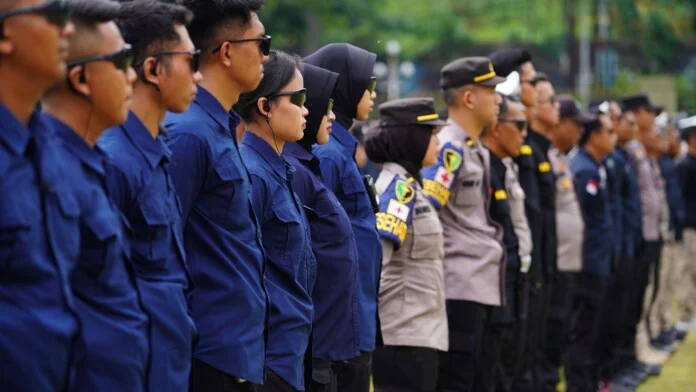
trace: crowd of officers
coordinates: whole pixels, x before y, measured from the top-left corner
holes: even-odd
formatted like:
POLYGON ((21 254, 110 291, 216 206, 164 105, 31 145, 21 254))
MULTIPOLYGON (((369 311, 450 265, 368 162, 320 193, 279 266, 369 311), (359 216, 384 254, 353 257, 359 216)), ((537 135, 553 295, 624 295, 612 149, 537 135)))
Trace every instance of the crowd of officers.
POLYGON ((442 67, 440 83, 447 107, 444 116, 437 113, 432 98, 401 99, 380 104, 378 125, 365 134, 364 151, 380 171, 375 179, 362 174, 355 159, 359 144, 351 130, 354 120, 366 120, 374 106, 376 80, 372 75, 377 55, 348 44, 329 44, 304 58, 271 49, 271 40, 258 16, 263 0, 186 0, 176 5, 150 0, 8 0, 0 3, 0 384, 3 391, 323 391, 368 392, 372 380, 376 391, 555 391, 564 367, 568 391, 632 390, 649 375, 656 375, 678 341, 696 322, 696 116, 659 129, 654 106, 645 94, 601 102, 583 112, 570 96, 556 96, 549 78, 535 71, 530 55, 521 49, 502 49, 486 57, 462 57, 442 67), (670 312, 674 297, 680 305, 679 323, 670 312), (688 149, 680 164, 680 130, 688 149))

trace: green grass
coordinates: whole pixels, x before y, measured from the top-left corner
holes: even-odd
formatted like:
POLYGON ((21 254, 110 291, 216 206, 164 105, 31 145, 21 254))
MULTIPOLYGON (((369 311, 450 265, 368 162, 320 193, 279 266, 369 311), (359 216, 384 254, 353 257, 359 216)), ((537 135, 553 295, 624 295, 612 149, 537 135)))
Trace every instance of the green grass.
POLYGON ((662 374, 658 377, 650 379, 638 389, 638 392, 696 392, 696 331, 692 331, 689 336, 686 342, 682 344, 677 352, 663 368, 662 374))

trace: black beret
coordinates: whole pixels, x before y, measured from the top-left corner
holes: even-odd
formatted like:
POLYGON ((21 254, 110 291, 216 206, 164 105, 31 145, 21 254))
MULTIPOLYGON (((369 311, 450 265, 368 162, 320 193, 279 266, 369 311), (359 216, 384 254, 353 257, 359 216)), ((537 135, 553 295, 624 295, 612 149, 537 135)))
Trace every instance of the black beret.
POLYGON ((509 74, 516 70, 523 64, 532 60, 531 54, 527 50, 519 48, 505 48, 503 49, 499 49, 491 53, 489 57, 496 71, 500 76, 505 77, 509 76, 509 74))

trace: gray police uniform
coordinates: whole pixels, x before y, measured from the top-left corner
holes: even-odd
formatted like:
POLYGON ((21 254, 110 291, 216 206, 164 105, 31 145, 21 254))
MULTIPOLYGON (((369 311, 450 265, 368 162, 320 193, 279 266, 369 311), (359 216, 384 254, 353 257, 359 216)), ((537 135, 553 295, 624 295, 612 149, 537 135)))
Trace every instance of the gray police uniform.
MULTIPOLYGON (((415 189, 415 207, 410 211, 412 220, 404 241, 399 250, 395 250, 392 243, 383 239, 383 264, 380 283, 379 310, 383 340, 386 345, 399 346, 427 347, 443 351, 448 351, 448 334, 444 287, 443 268, 444 247, 443 238, 443 230, 436 210, 422 192, 420 185, 416 182, 409 183, 415 189)), ((385 163, 376 183, 377 194, 382 195, 398 174, 405 178, 409 176, 404 168, 395 163, 385 163)))
POLYGON ((564 272, 578 272, 582 270, 582 251, 584 227, 584 222, 574 187, 574 180, 567 156, 555 148, 550 151, 549 156, 556 178, 556 211, 558 246, 558 270, 564 272))
POLYGON ((503 251, 502 244, 502 230, 490 220, 488 215, 489 187, 488 169, 489 165, 489 153, 479 142, 467 143, 468 138, 465 131, 458 124, 451 122, 437 135, 442 143, 453 141, 463 144, 463 157, 462 170, 454 180, 453 190, 449 201, 440 212, 440 218, 444 229, 445 251, 445 276, 446 294, 448 299, 469 301, 487 305, 500 306, 503 297, 501 279, 504 270, 502 265, 503 251))
POLYGON ((525 193, 519 182, 518 175, 518 166, 510 157, 502 159, 506 169, 505 185, 509 197, 508 201, 512 223, 518 240, 518 252, 521 263, 521 273, 528 273, 532 260, 531 255, 533 246, 531 234, 525 210, 525 193))

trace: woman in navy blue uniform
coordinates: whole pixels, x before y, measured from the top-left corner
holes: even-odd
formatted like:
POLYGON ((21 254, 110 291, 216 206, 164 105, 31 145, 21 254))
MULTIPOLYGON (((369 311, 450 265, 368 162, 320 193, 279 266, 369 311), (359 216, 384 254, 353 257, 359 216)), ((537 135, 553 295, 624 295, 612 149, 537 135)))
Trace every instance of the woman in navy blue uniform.
POLYGON ((310 341, 312 327, 313 309, 311 296, 316 274, 316 263, 311 247, 310 231, 302 204, 292 187, 295 170, 282 153, 285 143, 295 142, 303 137, 308 112, 304 105, 306 95, 299 57, 273 50, 264 69, 264 77, 256 90, 241 95, 234 109, 244 120, 246 127, 240 148, 240 153, 251 177, 252 189, 252 206, 261 227, 262 241, 266 254, 265 282, 270 302, 269 312, 268 343, 266 351, 266 379, 264 391, 305 391, 305 357, 310 341))
POLYGON ((312 235, 312 247, 317 263, 317 281, 312 297, 314 304, 312 351, 312 391, 331 391, 337 388, 337 373, 345 361, 360 356, 360 328, 357 292, 358 252, 355 238, 349 217, 334 194, 323 183, 319 160, 312 152, 312 145, 322 145, 328 142, 332 128, 331 122, 336 118, 332 110, 333 104, 332 96, 338 80, 339 74, 304 63, 302 72, 307 90, 307 126, 302 139, 295 143, 287 143, 283 150, 286 157, 296 170, 293 181, 293 187, 304 207, 312 235))

